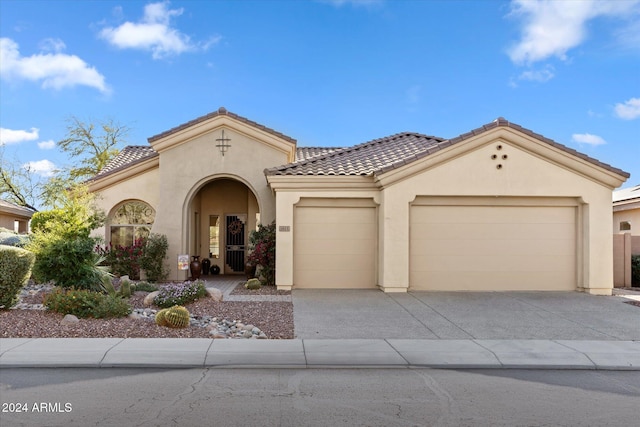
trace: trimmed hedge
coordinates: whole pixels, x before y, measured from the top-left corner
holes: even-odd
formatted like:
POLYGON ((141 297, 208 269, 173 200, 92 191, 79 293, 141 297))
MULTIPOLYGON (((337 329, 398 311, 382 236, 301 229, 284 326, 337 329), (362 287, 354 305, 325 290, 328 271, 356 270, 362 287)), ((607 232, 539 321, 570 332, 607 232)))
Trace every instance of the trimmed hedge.
POLYGON ((0 309, 8 309, 16 303, 21 289, 29 278, 35 261, 35 256, 32 252, 12 246, 0 245, 0 309))
POLYGON ((640 287, 640 255, 632 255, 632 286, 636 287, 640 287))

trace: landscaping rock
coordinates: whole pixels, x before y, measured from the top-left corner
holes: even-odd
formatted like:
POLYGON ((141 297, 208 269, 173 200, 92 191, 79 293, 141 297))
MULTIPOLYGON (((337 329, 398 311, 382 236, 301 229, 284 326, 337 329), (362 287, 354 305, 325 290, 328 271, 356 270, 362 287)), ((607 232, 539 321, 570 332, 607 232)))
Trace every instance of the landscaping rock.
POLYGON ((60 324, 64 326, 68 325, 72 325, 75 324, 79 322, 79 320, 76 316, 71 314, 68 314, 64 316, 65 317, 61 320, 60 324))
POLYGON ((153 302, 155 298, 159 293, 159 291, 155 291, 150 293, 144 298, 143 305, 146 307, 153 305, 153 302))
POLYGON ((219 302, 223 300, 223 295, 221 291, 219 289, 215 288, 206 288, 207 291, 209 295, 215 302, 219 302))

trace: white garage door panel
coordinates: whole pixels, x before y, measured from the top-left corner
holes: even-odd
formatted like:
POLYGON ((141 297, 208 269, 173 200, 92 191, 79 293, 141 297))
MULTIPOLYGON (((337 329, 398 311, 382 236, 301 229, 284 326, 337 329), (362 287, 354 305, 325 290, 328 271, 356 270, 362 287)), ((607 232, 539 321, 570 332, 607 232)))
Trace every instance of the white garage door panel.
POLYGON ((463 205, 458 206, 412 206, 411 211, 410 265, 410 285, 412 289, 448 290, 576 290, 576 245, 575 206, 477 206, 463 205))
POLYGON ((294 226, 294 287, 299 288, 374 288, 376 284, 377 230, 375 207, 317 207, 303 206, 296 208, 294 226))

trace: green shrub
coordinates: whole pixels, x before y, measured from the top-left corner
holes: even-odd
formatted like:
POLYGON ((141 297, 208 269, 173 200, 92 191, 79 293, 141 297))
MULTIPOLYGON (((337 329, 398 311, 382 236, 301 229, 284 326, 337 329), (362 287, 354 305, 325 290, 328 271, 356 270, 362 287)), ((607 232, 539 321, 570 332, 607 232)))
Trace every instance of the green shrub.
POLYGON ((132 285, 132 292, 138 291, 149 292, 153 292, 158 290, 158 287, 145 281, 143 281, 132 285))
POLYGON ((44 304, 48 309, 64 314, 72 314, 80 318, 101 318, 122 317, 128 315, 131 311, 131 307, 127 301, 116 296, 91 291, 83 289, 57 289, 45 297, 44 304))
POLYGON ((632 255, 632 286, 636 287, 640 287, 640 255, 632 255))
POLYGON ((100 290, 102 282, 106 272, 99 267, 100 257, 94 251, 96 241, 92 238, 79 236, 72 238, 49 236, 51 238, 36 238, 36 242, 28 247, 35 247, 36 259, 33 270, 34 275, 37 281, 42 282, 53 281, 57 286, 96 290, 100 290))
POLYGON ((8 309, 16 303, 21 289, 30 276, 34 263, 35 257, 33 253, 23 249, 10 246, 0 245, 0 308, 8 309))
POLYGON ((152 282, 156 282, 164 279, 167 277, 169 272, 166 270, 164 262, 167 258, 168 244, 168 240, 166 236, 161 234, 152 233, 145 240, 141 258, 140 259, 140 266, 145 271, 147 279, 152 282))
POLYGON ((207 292, 203 281, 199 280, 193 282, 189 281, 181 283, 174 283, 162 286, 159 290, 159 294, 155 297, 154 302, 155 305, 163 308, 168 308, 177 305, 184 305, 194 301, 206 295, 207 292))

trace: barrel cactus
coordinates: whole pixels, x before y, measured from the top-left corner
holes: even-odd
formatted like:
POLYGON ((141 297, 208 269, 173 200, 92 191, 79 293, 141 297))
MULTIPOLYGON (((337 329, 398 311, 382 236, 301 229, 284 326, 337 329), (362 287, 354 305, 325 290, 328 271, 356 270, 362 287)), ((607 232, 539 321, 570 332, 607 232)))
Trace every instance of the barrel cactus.
POLYGON ((166 318, 166 314, 169 309, 167 308, 168 309, 163 309, 157 312, 155 316, 155 323, 160 326, 168 326, 168 324, 166 318))
POLYGON ((260 280, 254 278, 249 280, 248 280, 245 285, 245 288, 251 290, 256 290, 261 288, 261 284, 260 280))
POLYGON ((188 311, 185 307, 176 305, 168 309, 164 317, 165 320, 168 326, 172 328, 185 328, 189 326, 190 320, 190 316, 188 311))

